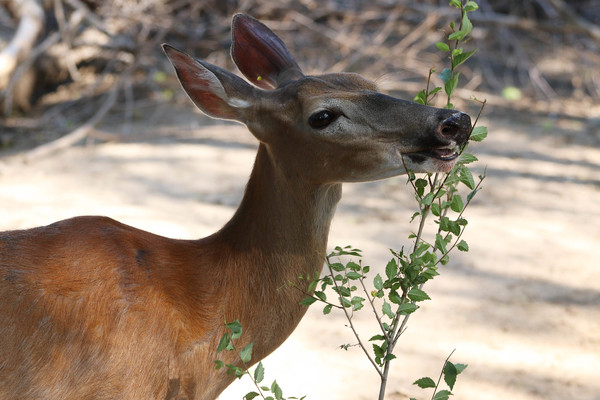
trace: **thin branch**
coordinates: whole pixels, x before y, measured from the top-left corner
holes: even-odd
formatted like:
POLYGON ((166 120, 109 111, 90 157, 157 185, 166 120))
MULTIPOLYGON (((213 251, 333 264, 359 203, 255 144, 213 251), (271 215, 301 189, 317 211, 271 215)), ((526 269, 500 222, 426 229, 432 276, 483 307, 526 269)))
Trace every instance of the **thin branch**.
POLYGON ((432 400, 434 399, 436 394, 443 375, 446 365, 448 362, 450 358, 455 351, 455 348, 448 356, 445 361, 444 363, 438 379, 433 393, 432 396, 432 400))
POLYGON ((39 146, 28 152, 24 155, 25 159, 30 160, 39 159, 59 150, 72 145, 85 138, 98 122, 99 123, 115 104, 118 96, 120 85, 116 85, 107 95, 104 102, 93 116, 80 127, 56 140, 39 146))
POLYGON ((27 59, 22 61, 12 74, 4 92, 4 114, 9 115, 12 108, 12 92, 23 74, 29 70, 37 58, 38 57, 53 45, 59 41, 60 36, 56 31, 50 35, 41 43, 32 50, 27 59))
POLYGON ((328 263, 328 267, 330 275, 333 281, 336 288, 336 291, 340 297, 340 303, 342 304, 342 308, 351 328, 361 348, 375 369, 382 379, 384 378, 383 374, 379 367, 369 353, 361 340, 359 335, 354 326, 352 319, 347 310, 346 307, 343 307, 343 301, 341 301, 340 288, 335 279, 333 270, 328 263))
POLYGON ((373 312, 382 332, 387 338, 388 334, 385 329, 381 320, 381 318, 378 313, 375 307, 374 302, 368 291, 365 286, 363 277, 359 279, 359 283, 360 282, 364 292, 367 297, 367 299, 372 308, 373 312))

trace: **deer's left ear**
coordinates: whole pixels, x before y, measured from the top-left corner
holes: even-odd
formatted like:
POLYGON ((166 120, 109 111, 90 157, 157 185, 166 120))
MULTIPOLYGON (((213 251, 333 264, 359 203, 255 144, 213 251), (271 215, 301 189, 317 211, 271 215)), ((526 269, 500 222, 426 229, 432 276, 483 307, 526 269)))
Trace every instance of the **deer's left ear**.
POLYGON ((246 124, 247 116, 251 113, 254 102, 254 94, 257 90, 241 78, 229 72, 211 64, 197 60, 169 45, 163 45, 164 51, 175 68, 179 80, 183 88, 198 108, 208 115, 217 118, 237 120, 246 124))
POLYGON ((265 89, 273 89, 304 76, 300 68, 279 37, 272 32, 268 27, 252 17, 242 14, 237 14, 233 17, 232 26, 232 37, 231 56, 238 67, 247 79, 255 85, 265 89))

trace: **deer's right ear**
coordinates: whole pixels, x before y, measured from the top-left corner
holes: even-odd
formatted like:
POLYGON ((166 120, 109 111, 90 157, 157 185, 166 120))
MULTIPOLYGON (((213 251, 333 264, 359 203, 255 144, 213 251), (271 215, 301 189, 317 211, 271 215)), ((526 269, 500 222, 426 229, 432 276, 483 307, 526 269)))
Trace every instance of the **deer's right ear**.
POLYGON ((264 89, 273 89, 304 76, 300 68, 279 37, 265 25, 256 19, 244 14, 237 14, 233 17, 232 26, 232 36, 231 55, 238 68, 251 83, 264 89))
POLYGON ((255 89, 241 78, 225 70, 211 64, 197 60, 171 46, 164 44, 163 48, 168 58, 175 68, 179 80, 184 90, 197 107, 209 116, 225 119, 231 119, 246 123, 246 117, 252 104, 255 89))

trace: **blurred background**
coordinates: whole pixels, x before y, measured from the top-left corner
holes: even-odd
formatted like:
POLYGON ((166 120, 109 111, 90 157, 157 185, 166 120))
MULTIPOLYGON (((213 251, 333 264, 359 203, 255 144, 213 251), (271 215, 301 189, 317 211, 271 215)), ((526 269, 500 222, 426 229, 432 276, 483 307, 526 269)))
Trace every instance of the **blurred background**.
MULTIPOLYGON (((73 130, 75 125, 108 115, 122 126, 122 133, 127 133, 133 120, 156 112, 148 110, 170 100, 174 92, 181 99, 170 68, 160 48, 160 43, 167 42, 202 59, 232 69, 229 53, 231 16, 236 12, 246 12, 264 21, 280 35, 308 73, 319 71, 349 71, 360 72, 378 81, 382 89, 412 96, 422 88, 430 68, 442 65, 444 54, 433 45, 442 38, 452 12, 446 1, 336 0, 317 1, 189 0, 125 0, 103 1, 81 0, 1 0, 0 5, 0 55, 1 149, 18 150, 55 139, 73 130)), ((479 11, 471 14, 475 28, 468 47, 479 49, 461 71, 459 98, 468 99, 473 96, 486 99, 494 114, 515 112, 546 129, 561 128, 569 139, 597 145, 600 109, 600 4, 593 0, 481 0, 479 11)))
MULTIPOLYGON (((242 125, 210 120, 195 110, 180 88, 159 44, 166 42, 208 62, 236 72, 229 56, 231 16, 242 11, 262 20, 281 37, 306 73, 356 71, 377 82, 383 91, 410 100, 425 86, 431 67, 440 72, 448 62, 437 46, 459 14, 444 1, 338 0, 238 0, 0 0, 0 230, 26 228, 81 214, 102 214, 153 232, 172 237, 197 238, 213 232, 229 219, 239 202, 255 155, 256 142, 242 125)), ((455 399, 600 400, 600 177, 600 3, 596 0, 479 0, 479 10, 469 14, 474 26, 471 40, 462 47, 478 52, 460 67, 461 77, 453 101, 456 108, 477 116, 481 99, 487 102, 479 124, 488 126, 489 138, 469 148, 479 159, 474 171, 487 174, 481 191, 467 210, 469 253, 458 253, 426 290, 434 301, 423 303, 403 336, 389 382, 388 399, 431 398, 411 383, 425 374, 436 378, 447 355, 454 349, 453 362, 470 364, 455 386, 455 399)), ((276 378, 286 395, 308 395, 308 399, 374 399, 378 389, 377 376, 358 349, 340 350, 339 346, 353 341, 342 315, 324 317, 319 307, 314 305, 291 338, 265 362, 267 379, 276 378)), ((391 249, 407 245, 415 205, 404 176, 379 182, 347 185, 331 229, 330 246, 351 244, 362 249, 375 274, 385 266, 391 249)), ((238 399, 251 388, 238 381, 220 398, 238 399)), ((368 314, 354 317, 367 338, 373 322, 368 314)), ((436 97, 435 104, 445 105, 444 95, 436 97)), ((442 84, 435 72, 432 84, 442 84)))

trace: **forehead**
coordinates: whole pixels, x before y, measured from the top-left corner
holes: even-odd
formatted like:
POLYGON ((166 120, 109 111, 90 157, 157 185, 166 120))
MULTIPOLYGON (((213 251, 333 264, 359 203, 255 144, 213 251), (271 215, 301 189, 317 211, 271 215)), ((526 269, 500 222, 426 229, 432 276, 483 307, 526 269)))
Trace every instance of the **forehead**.
POLYGON ((307 76, 299 81, 299 91, 314 95, 323 94, 332 91, 378 91, 377 85, 373 82, 365 78, 358 74, 352 73, 333 73, 316 76, 307 76))

